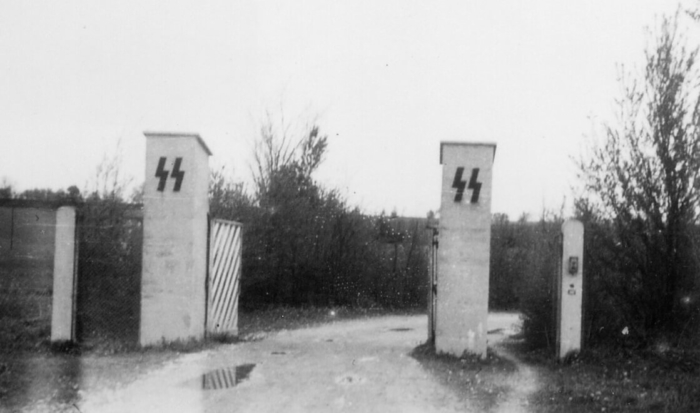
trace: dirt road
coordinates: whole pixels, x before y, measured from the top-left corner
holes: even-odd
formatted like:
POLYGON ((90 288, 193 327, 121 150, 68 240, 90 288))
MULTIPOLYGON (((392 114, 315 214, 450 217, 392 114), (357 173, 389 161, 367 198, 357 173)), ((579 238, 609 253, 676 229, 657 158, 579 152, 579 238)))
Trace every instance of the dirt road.
MULTIPOLYGON (((407 316, 403 317, 386 317, 357 321, 344 321, 313 328, 275 333, 257 340, 225 346, 205 352, 183 356, 125 386, 82 393, 75 411, 84 412, 350 412, 462 412, 477 411, 468 401, 437 381, 409 353, 417 346, 425 342, 427 335, 427 316, 407 316)), ((508 333, 517 315, 491 315, 489 321, 493 344, 508 333)), ((496 411, 526 411, 526 397, 532 389, 523 388, 499 406, 496 411)), ((520 370, 511 377, 515 384, 529 385, 534 382, 533 372, 520 370)))
POLYGON ((512 362, 516 367, 516 372, 508 376, 503 385, 508 387, 510 390, 505 401, 498 405, 495 412, 502 413, 526 413, 530 411, 537 411, 530 408, 529 403, 529 397, 538 390, 540 383, 540 373, 534 368, 525 364, 513 353, 501 345, 502 341, 513 335, 519 331, 520 325, 516 315, 504 313, 489 314, 489 347, 496 352, 499 356, 512 362))

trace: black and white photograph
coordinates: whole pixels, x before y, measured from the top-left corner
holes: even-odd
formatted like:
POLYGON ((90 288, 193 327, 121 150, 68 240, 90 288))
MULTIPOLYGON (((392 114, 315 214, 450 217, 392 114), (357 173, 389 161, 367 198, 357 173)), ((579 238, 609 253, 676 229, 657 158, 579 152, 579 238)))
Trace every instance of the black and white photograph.
POLYGON ((700 412, 700 0, 529 0, 374 0, 51 1, 4 0, 0 2, 0 413, 300 412, 475 413, 700 412))

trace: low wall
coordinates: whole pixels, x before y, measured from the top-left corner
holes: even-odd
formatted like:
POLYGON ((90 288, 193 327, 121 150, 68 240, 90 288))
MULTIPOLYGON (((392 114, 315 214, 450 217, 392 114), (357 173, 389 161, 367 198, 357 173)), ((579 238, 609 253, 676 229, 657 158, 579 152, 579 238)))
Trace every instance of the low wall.
POLYGON ((49 339, 51 326, 56 213, 57 204, 16 200, 1 200, 0 205, 0 343, 14 345, 22 342, 49 339))

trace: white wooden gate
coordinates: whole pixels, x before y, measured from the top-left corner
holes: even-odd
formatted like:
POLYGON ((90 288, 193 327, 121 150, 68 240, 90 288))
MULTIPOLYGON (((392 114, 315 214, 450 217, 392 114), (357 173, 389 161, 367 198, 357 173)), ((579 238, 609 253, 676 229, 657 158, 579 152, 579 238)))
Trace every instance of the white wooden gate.
POLYGON ((238 304, 242 255, 242 225, 236 222, 217 219, 211 219, 210 224, 209 253, 209 269, 207 285, 207 315, 206 328, 207 334, 221 334, 238 335, 238 304))

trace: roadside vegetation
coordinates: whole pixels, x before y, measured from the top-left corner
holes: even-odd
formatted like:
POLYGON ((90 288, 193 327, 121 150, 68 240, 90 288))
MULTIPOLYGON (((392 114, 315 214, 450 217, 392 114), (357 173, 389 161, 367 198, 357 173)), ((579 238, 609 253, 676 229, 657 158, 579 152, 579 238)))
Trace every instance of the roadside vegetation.
POLYGON ((578 356, 560 364, 548 354, 517 349, 527 363, 538 366, 540 370, 541 386, 538 392, 531 398, 530 403, 539 412, 635 412, 697 412, 700 408, 700 394, 697 390, 700 385, 700 358, 692 356, 681 350, 670 350, 665 353, 650 350, 621 351, 615 348, 601 348, 587 349, 578 356))
POLYGON ((433 343, 426 343, 415 348, 410 355, 422 365, 425 370, 437 378, 440 383, 453 390, 466 404, 475 408, 480 412, 487 412, 494 411, 508 396, 511 389, 507 384, 509 376, 518 370, 512 362, 498 356, 490 350, 484 359, 467 355, 460 357, 436 353, 433 343))
POLYGON ((524 283, 514 298, 524 317, 522 342, 514 347, 525 361, 540 368, 543 384, 530 402, 540 412, 634 411, 700 412, 699 373, 700 355, 700 257, 697 253, 700 239, 700 97, 697 47, 689 47, 683 29, 687 16, 680 11, 674 16, 664 17, 652 35, 645 55, 646 63, 640 72, 621 70, 620 80, 622 95, 617 99, 618 119, 602 126, 603 133, 577 161, 581 186, 575 198, 574 215, 585 225, 583 351, 560 363, 553 360, 554 327, 553 322, 551 281, 556 269, 556 249, 552 244, 564 214, 545 214, 537 225, 495 219, 494 241, 507 253, 495 254, 501 268, 524 268, 517 277, 524 283), (528 232, 537 234, 530 243, 521 243, 528 232))
MULTIPOLYGON (((617 122, 602 125, 603 133, 577 161, 581 186, 574 203, 574 215, 585 224, 584 281, 584 343, 587 348, 609 347, 627 350, 656 349, 660 351, 697 348, 700 343, 700 257, 697 253, 700 239, 700 102, 698 84, 697 49, 688 48, 681 29, 682 14, 664 18, 646 53, 646 65, 639 74, 623 72, 621 77, 622 97, 618 99, 619 116, 617 122)), ((539 223, 510 222, 498 216, 494 217, 494 239, 492 268, 519 287, 513 299, 524 315, 524 337, 531 348, 552 348, 553 332, 551 281, 556 269, 555 239, 564 214, 544 213, 539 223)))

